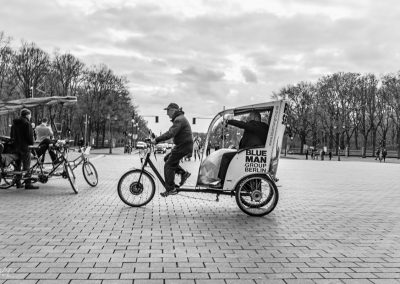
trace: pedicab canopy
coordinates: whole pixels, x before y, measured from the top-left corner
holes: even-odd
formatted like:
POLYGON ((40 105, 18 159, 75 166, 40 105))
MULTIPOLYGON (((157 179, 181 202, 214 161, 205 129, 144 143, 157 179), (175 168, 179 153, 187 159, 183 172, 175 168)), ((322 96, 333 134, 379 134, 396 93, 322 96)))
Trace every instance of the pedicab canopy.
POLYGON ((28 98, 6 101, 0 101, 0 115, 6 114, 15 111, 17 111, 23 108, 30 108, 43 105, 52 105, 61 103, 65 105, 74 104, 78 101, 76 96, 54 96, 50 97, 46 97, 28 98))
MULTIPOLYGON (((237 145, 241 137, 240 132, 234 131, 232 139, 236 145, 230 147, 222 142, 222 146, 219 142, 219 149, 207 155, 206 147, 204 147, 198 178, 197 185, 209 185, 217 182, 221 182, 219 175, 222 157, 226 153, 232 152, 236 153, 229 164, 224 185, 224 189, 232 189, 235 185, 242 177, 253 174, 269 174, 275 178, 281 150, 282 142, 286 126, 286 112, 288 111, 287 102, 283 100, 274 101, 258 104, 244 106, 225 110, 216 115, 210 124, 206 140, 205 145, 211 147, 211 137, 218 133, 217 137, 222 133, 219 133, 222 129, 219 125, 227 118, 241 120, 241 117, 246 115, 252 111, 257 111, 261 114, 262 120, 268 126, 265 130, 267 133, 266 143, 257 147, 237 149, 237 145)), ((221 137, 224 137, 223 132, 221 137)))

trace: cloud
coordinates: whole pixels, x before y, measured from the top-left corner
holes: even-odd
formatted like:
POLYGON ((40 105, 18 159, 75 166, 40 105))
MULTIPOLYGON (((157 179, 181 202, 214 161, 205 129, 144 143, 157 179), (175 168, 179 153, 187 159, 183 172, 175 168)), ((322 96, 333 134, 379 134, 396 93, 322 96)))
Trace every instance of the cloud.
POLYGON ((162 112, 163 106, 171 101, 184 102, 188 113, 211 115, 225 105, 246 105, 251 96, 256 103, 268 100, 268 95, 286 85, 304 81, 312 81, 325 74, 340 71, 369 72, 380 73, 397 71, 400 46, 400 34, 395 32, 395 27, 400 26, 400 7, 395 0, 380 1, 316 0, 258 0, 238 1, 209 0, 195 1, 177 0, 171 1, 141 0, 70 0, 42 1, 14 0, 3 4, 0 10, 0 26, 6 35, 14 38, 13 44, 18 47, 21 39, 32 42, 50 53, 57 48, 62 52, 71 52, 89 66, 104 63, 120 75, 128 77, 131 94, 143 112, 162 112))
POLYGON ((249 69, 245 67, 244 66, 241 70, 242 74, 245 79, 246 82, 249 83, 257 83, 258 80, 257 77, 256 73, 249 69))
POLYGON ((178 80, 183 81, 213 82, 222 80, 224 76, 224 72, 211 70, 192 66, 182 70, 180 74, 176 75, 178 76, 178 80))

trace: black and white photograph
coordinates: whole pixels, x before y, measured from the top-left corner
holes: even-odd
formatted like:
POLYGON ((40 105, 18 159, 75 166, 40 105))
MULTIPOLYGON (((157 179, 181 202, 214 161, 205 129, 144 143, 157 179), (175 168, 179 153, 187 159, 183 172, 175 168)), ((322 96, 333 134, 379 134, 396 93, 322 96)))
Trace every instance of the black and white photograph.
POLYGON ((0 284, 324 284, 400 284, 400 35, 396 30, 400 25, 400 5, 394 0, 375 1, 369 0, 169 0, 0 0, 0 284))

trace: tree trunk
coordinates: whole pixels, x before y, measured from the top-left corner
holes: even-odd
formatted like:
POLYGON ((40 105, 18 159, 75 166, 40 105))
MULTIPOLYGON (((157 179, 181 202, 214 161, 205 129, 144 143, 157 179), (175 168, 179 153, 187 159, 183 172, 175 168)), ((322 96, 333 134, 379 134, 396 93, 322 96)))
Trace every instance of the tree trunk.
POLYGON ((301 156, 303 154, 303 150, 304 146, 306 143, 306 139, 305 135, 301 135, 300 137, 301 139, 301 143, 300 152, 301 156))
MULTIPOLYGON (((96 132, 96 148, 100 147, 99 146, 99 136, 100 132, 99 129, 100 131, 99 126, 99 122, 96 122, 95 126, 96 132)), ((102 146, 103 148, 104 146, 104 142, 102 146)))
POLYGON ((336 138, 335 140, 336 144, 336 148, 335 150, 336 152, 337 157, 339 153, 340 137, 340 133, 338 132, 336 132, 336 138))
MULTIPOLYGON (((107 125, 106 121, 103 125, 102 130, 102 146, 104 149, 105 145, 106 129, 106 123, 107 125)), ((109 143, 111 143, 111 137, 109 137, 109 143)))
POLYGON ((376 147, 376 131, 377 131, 375 127, 373 127, 372 130, 371 134, 372 142, 372 153, 375 153, 376 147))
POLYGON ((333 133, 331 129, 329 129, 329 133, 328 137, 329 141, 328 146, 329 150, 332 151, 334 143, 333 142, 333 133))
POLYGON ((366 158, 367 140, 368 142, 368 134, 364 134, 363 132, 363 142, 362 157, 365 158, 366 158))
POLYGON ((356 127, 355 134, 355 146, 356 150, 359 150, 359 146, 358 135, 358 130, 356 127))
POLYGON ((400 159, 400 129, 397 129, 397 159, 400 159))
POLYGON ((351 140, 349 135, 346 135, 346 146, 345 144, 346 150, 346 155, 347 157, 350 156, 350 145, 351 141, 349 140, 351 140))

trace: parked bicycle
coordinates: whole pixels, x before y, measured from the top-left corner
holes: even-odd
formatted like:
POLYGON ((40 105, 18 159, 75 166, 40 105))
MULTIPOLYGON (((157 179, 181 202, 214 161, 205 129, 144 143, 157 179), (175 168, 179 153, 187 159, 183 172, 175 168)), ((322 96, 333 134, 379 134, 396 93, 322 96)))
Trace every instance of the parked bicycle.
POLYGON ((82 170, 85 181, 91 186, 93 187, 97 186, 98 182, 98 174, 96 169, 93 164, 89 161, 88 156, 92 147, 88 146, 86 147, 80 147, 79 150, 80 155, 75 159, 70 161, 69 162, 69 163, 74 171, 78 166, 82 164, 82 170))
POLYGON ((37 156, 38 146, 29 146, 35 161, 28 171, 21 171, 15 170, 15 161, 17 156, 13 154, 1 154, 7 157, 8 163, 0 167, 0 189, 6 189, 16 185, 19 175, 21 178, 21 183, 25 184, 28 180, 32 183, 38 182, 47 183, 49 179, 54 176, 60 176, 65 179, 68 179, 74 193, 78 194, 78 188, 76 184, 76 177, 71 166, 67 160, 68 142, 64 140, 57 140, 49 147, 56 153, 57 157, 56 161, 52 164, 52 168, 49 170, 45 168, 45 164, 42 158, 37 156))

